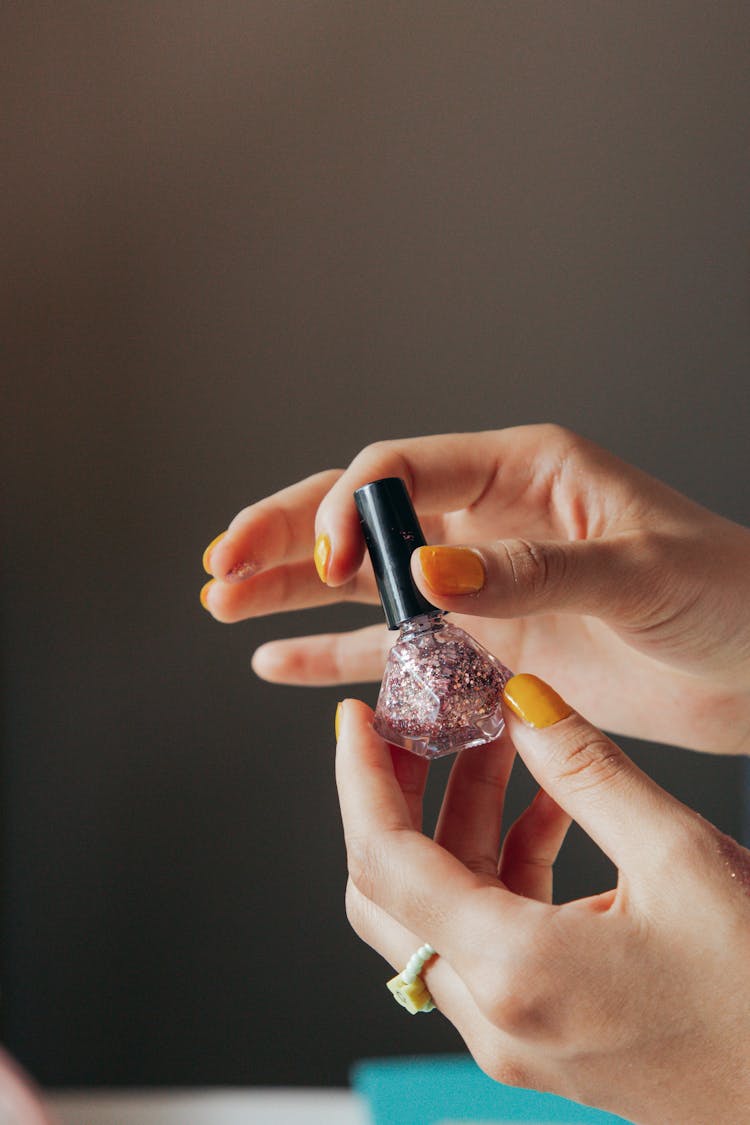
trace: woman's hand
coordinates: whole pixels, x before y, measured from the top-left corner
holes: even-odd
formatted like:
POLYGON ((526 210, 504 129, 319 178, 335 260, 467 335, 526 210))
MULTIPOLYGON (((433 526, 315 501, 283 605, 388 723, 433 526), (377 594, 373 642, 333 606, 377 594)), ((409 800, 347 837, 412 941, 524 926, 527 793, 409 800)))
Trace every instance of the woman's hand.
MULTIPOLYGON (((206 554, 207 570, 216 577, 202 591, 203 604, 218 620, 227 621, 340 601, 377 601, 370 563, 363 563, 363 542, 351 493, 360 485, 386 475, 406 479, 429 543, 473 548, 456 553, 428 549, 415 553, 413 575, 428 600, 450 612, 509 667, 529 667, 555 681, 574 703, 586 702, 596 723, 616 732, 698 749, 732 753, 750 748, 750 531, 710 512, 592 444, 556 426, 539 425, 477 434, 446 435, 380 443, 361 451, 346 471, 332 470, 307 479, 240 512, 206 554)), ((359 682, 380 677, 390 637, 381 625, 356 632, 273 642, 255 653, 254 669, 266 679, 302 685, 359 682)))
POLYGON ((434 840, 421 833, 421 800, 428 766, 422 759, 385 744, 372 729, 368 707, 348 699, 338 713, 337 779, 349 861, 348 914, 355 931, 399 970, 425 941, 439 952, 421 973, 440 1011, 455 1025, 482 1069, 500 1082, 550 1091, 623 1115, 640 1125, 733 1125, 750 1120, 750 854, 650 781, 618 748, 534 676, 516 676, 505 687, 507 734, 494 745, 462 753, 454 764, 434 840), (612 892, 557 906, 550 904, 552 865, 572 816, 617 864, 620 879, 612 892), (543 789, 501 842, 499 824, 514 745, 543 789))

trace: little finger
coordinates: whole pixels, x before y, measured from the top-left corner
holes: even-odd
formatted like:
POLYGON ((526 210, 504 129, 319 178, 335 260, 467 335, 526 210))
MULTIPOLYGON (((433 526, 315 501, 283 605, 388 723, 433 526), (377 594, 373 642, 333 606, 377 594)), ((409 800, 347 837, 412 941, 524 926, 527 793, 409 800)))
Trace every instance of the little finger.
POLYGON ((232 520, 227 529, 214 539, 205 550, 203 558, 204 569, 214 577, 229 581, 242 581, 265 569, 309 557, 312 548, 315 513, 323 498, 344 471, 335 469, 321 472, 296 483, 243 509, 232 520))
POLYGON ((210 580, 201 591, 201 603, 217 621, 228 623, 283 612, 348 601, 371 603, 377 600, 370 568, 364 568, 354 575, 346 585, 330 590, 319 581, 312 561, 308 559, 264 571, 241 582, 210 580))

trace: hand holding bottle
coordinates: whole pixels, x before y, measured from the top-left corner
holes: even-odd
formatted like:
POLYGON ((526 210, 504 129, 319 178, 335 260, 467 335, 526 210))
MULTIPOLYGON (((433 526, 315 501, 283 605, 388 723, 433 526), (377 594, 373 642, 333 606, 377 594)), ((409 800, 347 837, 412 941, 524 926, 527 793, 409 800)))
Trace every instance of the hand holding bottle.
POLYGON ((438 952, 421 974, 438 1008, 456 1027, 480 1066, 498 1081, 552 1092, 623 1115, 639 1125, 733 1125, 750 1120, 750 854, 658 787, 611 742, 532 675, 511 678, 505 689, 506 735, 491 746, 463 752, 454 762, 434 841, 421 833, 421 801, 428 764, 409 752, 388 746, 373 730, 369 707, 347 699, 338 713, 337 779, 349 861, 348 915, 356 932, 399 970, 425 941, 438 952), (562 905, 551 905, 552 866, 572 815, 619 867, 615 890, 562 905), (501 843, 500 830, 503 800, 515 746, 542 789, 501 843))
MULTIPOLYGON (((427 761, 380 739, 364 704, 348 699, 340 712, 337 775, 349 860, 348 913, 356 931, 399 970, 419 947, 438 950, 422 974, 439 1008, 453 1022, 481 1066, 498 1080, 548 1090, 625 1115, 641 1125, 679 1120, 680 1125, 731 1125, 750 1118, 747 1043, 750 1031, 750 854, 655 785, 621 751, 534 676, 513 676, 503 689, 506 731, 497 742, 460 753, 453 766, 434 840, 421 833, 421 804, 427 761), (615 890, 557 907, 551 904, 552 867, 572 816, 619 867, 615 890), (516 748, 541 786, 536 798, 501 841, 502 802, 516 748)), ((320 473, 242 511, 205 554, 212 580, 201 593, 205 607, 223 622, 343 600, 376 602, 377 592, 352 494, 373 480, 404 478, 429 542, 410 557, 417 590, 512 668, 527 668, 557 683, 565 696, 611 730, 698 749, 737 752, 750 748, 750 532, 710 512, 588 442, 554 426, 534 426, 482 434, 450 435, 376 444, 358 455, 347 470, 320 473)), ((269 680, 310 685, 380 678, 393 635, 379 625, 350 634, 314 636, 272 642, 255 653, 254 668, 269 680)))
MULTIPOLYGON (((201 592, 205 606, 218 620, 228 621, 341 601, 377 601, 372 569, 363 559, 364 546, 353 496, 355 489, 375 479, 398 475, 406 480, 429 544, 470 550, 423 550, 412 560, 414 579, 424 595, 512 668, 527 667, 556 682, 569 700, 585 704, 598 724, 616 732, 708 751, 737 752, 750 748, 750 531, 714 514, 596 446, 556 426, 541 425, 476 434, 454 434, 379 443, 364 449, 347 469, 322 472, 240 512, 206 553, 206 565, 214 578, 201 592)), ((331 634, 276 641, 259 649, 253 661, 259 675, 282 683, 328 684, 380 679, 392 636, 381 625, 347 634, 331 634)))

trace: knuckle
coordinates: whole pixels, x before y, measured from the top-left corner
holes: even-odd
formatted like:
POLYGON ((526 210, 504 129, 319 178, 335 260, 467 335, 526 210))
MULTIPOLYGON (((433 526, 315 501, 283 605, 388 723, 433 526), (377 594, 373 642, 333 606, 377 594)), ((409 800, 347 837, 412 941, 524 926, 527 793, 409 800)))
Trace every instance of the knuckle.
POLYGON ((536 913, 535 920, 527 919, 514 936, 505 941, 501 949, 495 945, 493 954, 476 956, 464 976, 477 1006, 489 1023, 511 1038, 537 1044, 553 1044, 560 1036, 565 974, 560 972, 567 960, 564 941, 557 910, 551 916, 546 909, 536 913))
POLYGON ((608 787, 623 780, 626 770, 627 760, 620 749, 602 733, 594 730, 583 735, 578 731, 559 748, 556 764, 557 779, 577 792, 608 787))
POLYGON ((485 1014, 494 1025, 513 1038, 524 1039, 538 1038, 547 1028, 548 1016, 548 1008, 536 981, 523 984, 519 973, 504 986, 491 990, 486 1001, 485 1014))
POLYGON ((358 453, 354 459, 353 464, 359 467, 361 465, 383 465, 388 464, 392 461, 395 450, 395 441, 388 439, 376 441, 368 444, 358 453))
POLYGON ((413 488, 412 471, 407 459, 402 450, 400 441, 390 439, 385 439, 368 444, 357 455, 352 463, 351 468, 356 470, 357 476, 362 472, 369 477, 375 478, 385 475, 397 475, 404 478, 411 494, 413 488))
POLYGON ((544 439, 545 448, 553 448, 568 449, 572 446, 583 445, 583 439, 576 433, 563 425, 553 422, 539 423, 540 436, 544 439))
POLYGON ((528 1069, 512 1058, 505 1058, 500 1060, 492 1059, 487 1066, 482 1067, 489 1076, 497 1082, 505 1086, 517 1088, 535 1088, 536 1084, 532 1078, 528 1069))
POLYGON ((563 425, 552 422, 539 424, 540 447, 544 450, 544 462, 548 467, 553 468, 559 473, 567 468, 589 463, 596 455, 597 447, 588 439, 563 425))
POLYGON ((480 1032, 466 1036, 466 1042, 477 1065, 490 1079, 503 1085, 511 1087, 541 1090, 546 1084, 541 1074, 536 1073, 524 1060, 504 1049, 498 1049, 497 1037, 480 1032))
POLYGON ((481 979, 477 979, 474 991, 478 1005, 491 1023, 513 1038, 532 1040, 548 1038, 552 1031, 552 1014, 557 1006, 555 1002, 557 987, 548 967, 550 959, 544 952, 545 944, 532 937, 531 948, 508 951, 511 957, 509 964, 485 966, 481 979))
POLYGON ((565 553, 552 543, 538 544, 522 538, 518 538, 501 543, 512 574, 514 585, 536 595, 540 595, 551 588, 552 584, 559 585, 565 574, 565 553))
POLYGON ((642 530, 628 542, 624 558, 628 564, 625 580, 629 613, 625 628, 643 638, 654 634, 668 636, 673 642, 681 640, 683 631, 690 627, 690 611, 705 593, 705 586, 698 568, 691 567, 688 547, 675 537, 659 530, 642 530))
POLYGON ((395 443, 390 439, 381 439, 370 443, 364 447, 359 456, 365 458, 376 459, 387 458, 395 443))

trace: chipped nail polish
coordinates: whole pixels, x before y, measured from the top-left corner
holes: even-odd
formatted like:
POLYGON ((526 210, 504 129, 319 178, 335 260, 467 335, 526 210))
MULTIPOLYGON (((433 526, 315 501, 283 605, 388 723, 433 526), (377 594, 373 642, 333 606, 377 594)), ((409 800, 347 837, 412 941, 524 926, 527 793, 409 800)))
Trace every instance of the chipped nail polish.
POLYGON ((257 573, 260 568, 256 563, 249 561, 242 561, 234 565, 224 576, 224 580, 228 582, 239 582, 243 581, 257 573))

